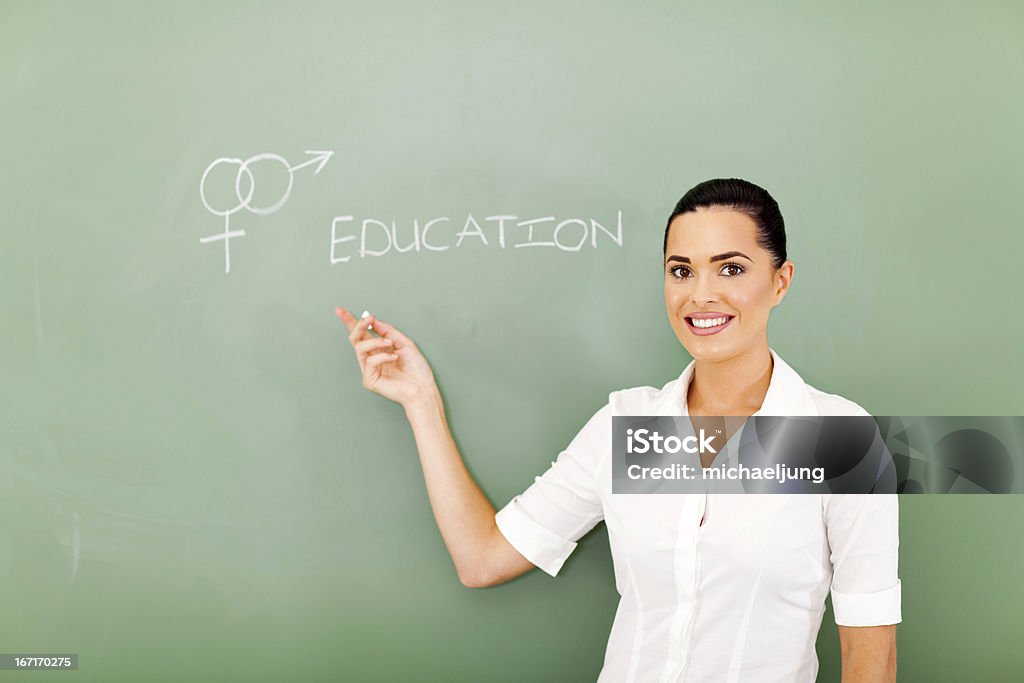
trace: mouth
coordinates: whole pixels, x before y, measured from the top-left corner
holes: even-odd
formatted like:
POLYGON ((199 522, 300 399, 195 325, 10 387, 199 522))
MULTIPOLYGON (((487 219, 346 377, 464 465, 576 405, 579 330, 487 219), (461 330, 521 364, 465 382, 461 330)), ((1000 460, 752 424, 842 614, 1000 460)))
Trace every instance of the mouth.
POLYGON ((705 336, 715 334, 723 330, 728 327, 735 316, 722 313, 716 313, 708 314, 703 313, 684 317, 688 328, 691 333, 697 336, 705 336))

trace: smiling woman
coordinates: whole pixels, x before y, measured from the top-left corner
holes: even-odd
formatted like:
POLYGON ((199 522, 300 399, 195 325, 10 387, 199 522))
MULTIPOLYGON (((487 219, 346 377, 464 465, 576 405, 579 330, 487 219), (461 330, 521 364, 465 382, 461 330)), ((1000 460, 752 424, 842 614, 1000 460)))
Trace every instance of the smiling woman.
MULTIPOLYGON (((667 221, 663 248, 664 298, 670 325, 694 361, 660 389, 642 386, 616 391, 534 483, 496 512, 466 469, 448 428, 443 401, 428 363, 411 340, 391 325, 370 316, 361 320, 338 308, 361 367, 363 386, 402 404, 413 430, 434 515, 463 585, 480 588, 503 583, 536 566, 555 577, 581 538, 602 520, 606 521, 619 601, 599 681, 815 681, 819 667, 814 645, 830 592, 841 643, 843 680, 890 681, 895 679, 895 625, 901 621, 901 585, 897 575, 898 511, 896 495, 778 494, 614 495, 612 483, 612 416, 661 415, 689 417, 694 429, 731 436, 729 416, 868 415, 856 402, 811 387, 767 344, 768 315, 783 300, 793 280, 794 266, 786 257, 784 222, 776 202, 764 189, 741 179, 720 179, 703 182, 685 194, 667 221)), ((714 462, 714 452, 700 456, 704 469, 714 462)))
POLYGON ((694 187, 678 202, 667 222, 663 246, 665 257, 665 301, 671 326, 680 342, 699 363, 689 390, 689 410, 694 415, 748 415, 760 409, 771 375, 767 329, 769 313, 784 299, 794 274, 794 264, 787 260, 784 221, 776 201, 764 189, 736 178, 707 181, 694 187), (720 372, 724 369, 756 381, 726 392, 720 372))

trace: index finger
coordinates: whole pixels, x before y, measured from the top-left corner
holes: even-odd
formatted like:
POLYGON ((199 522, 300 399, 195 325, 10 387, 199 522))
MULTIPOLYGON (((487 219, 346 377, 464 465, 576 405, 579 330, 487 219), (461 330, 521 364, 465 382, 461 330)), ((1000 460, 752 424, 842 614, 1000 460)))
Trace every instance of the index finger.
POLYGON ((369 326, 377 321, 371 315, 357 320, 352 314, 342 307, 336 307, 335 311, 337 315, 345 324, 349 332, 348 338, 353 345, 366 338, 375 338, 368 331, 369 326))
POLYGON ((343 307, 339 306, 335 310, 336 315, 342 320, 349 332, 351 332, 360 320, 358 319, 343 307))

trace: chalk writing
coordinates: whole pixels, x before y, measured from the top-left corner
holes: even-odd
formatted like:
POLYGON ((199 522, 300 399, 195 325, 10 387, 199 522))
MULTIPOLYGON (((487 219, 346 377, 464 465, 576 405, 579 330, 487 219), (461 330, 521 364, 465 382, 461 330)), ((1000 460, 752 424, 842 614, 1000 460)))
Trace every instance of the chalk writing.
MULTIPOLYGON (((622 211, 618 210, 613 229, 594 218, 545 216, 522 218, 514 214, 500 213, 477 218, 471 211, 455 222, 448 216, 439 216, 422 221, 418 218, 403 222, 367 217, 357 220, 353 214, 336 215, 331 221, 329 261, 331 265, 348 262, 355 254, 360 258, 383 256, 392 253, 440 252, 459 247, 466 243, 489 247, 494 239, 499 248, 547 247, 569 252, 580 252, 588 242, 596 250, 599 240, 623 247, 622 211)), ((288 200, 294 184, 294 172, 304 167, 316 165, 313 174, 317 175, 332 156, 332 151, 306 150, 311 157, 302 163, 293 165, 277 153, 261 153, 244 160, 230 157, 218 157, 203 171, 198 191, 203 205, 212 215, 224 218, 224 231, 198 239, 201 244, 224 242, 225 274, 231 271, 230 240, 247 235, 245 229, 231 228, 231 216, 243 210, 256 215, 268 215, 280 210, 288 200), (256 176, 252 167, 259 162, 280 165, 287 174, 287 183, 275 201, 262 205, 255 204, 256 176), (220 166, 236 167, 233 184, 234 196, 226 206, 215 206, 208 195, 207 184, 212 172, 220 166)))
POLYGON ((383 256, 391 252, 445 251, 452 247, 458 248, 467 240, 489 246, 488 231, 494 239, 496 233, 498 246, 504 250, 508 238, 514 248, 529 247, 547 247, 578 253, 589 240, 592 248, 597 249, 599 238, 622 247, 623 243, 622 212, 617 211, 614 231, 595 219, 569 218, 559 220, 552 216, 518 220, 518 216, 505 214, 486 216, 481 222, 470 213, 459 223, 463 228, 453 236, 454 244, 436 240, 428 241, 428 233, 432 227, 448 224, 450 232, 454 225, 449 216, 436 217, 421 223, 420 219, 414 219, 400 228, 398 221, 393 220, 388 223, 375 218, 364 218, 357 222, 353 215, 334 216, 331 225, 330 264, 348 262, 355 254, 361 258, 383 256))
POLYGON ((199 190, 202 203, 209 212, 224 219, 224 232, 201 238, 200 243, 207 244, 219 241, 224 241, 225 259, 225 273, 230 273, 230 239, 246 235, 244 230, 230 228, 230 216, 243 209, 256 215, 267 215, 277 211, 288 201, 294 182, 294 171, 317 163, 314 175, 318 174, 333 154, 333 151, 306 150, 306 154, 314 156, 301 164, 292 165, 282 156, 272 153, 261 153, 244 160, 234 158, 222 157, 215 160, 207 167, 201 177, 199 190), (256 206, 251 203, 256 186, 255 177, 250 167, 257 162, 273 162, 283 165, 287 172, 287 184, 281 196, 273 203, 267 206, 256 206), (221 165, 237 165, 238 169, 235 176, 234 191, 238 203, 230 208, 214 208, 207 197, 206 185, 210 172, 221 165), (248 186, 244 196, 242 191, 243 181, 248 186))

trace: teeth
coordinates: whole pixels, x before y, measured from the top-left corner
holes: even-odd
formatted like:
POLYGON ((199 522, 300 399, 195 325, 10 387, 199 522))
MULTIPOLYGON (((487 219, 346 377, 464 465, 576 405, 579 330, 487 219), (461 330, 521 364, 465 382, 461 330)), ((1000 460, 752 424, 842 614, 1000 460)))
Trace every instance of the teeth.
POLYGON ((728 320, 727 316, 718 318, 712 319, 697 319, 691 318, 691 321, 694 327, 701 328, 709 328, 725 324, 728 320))

